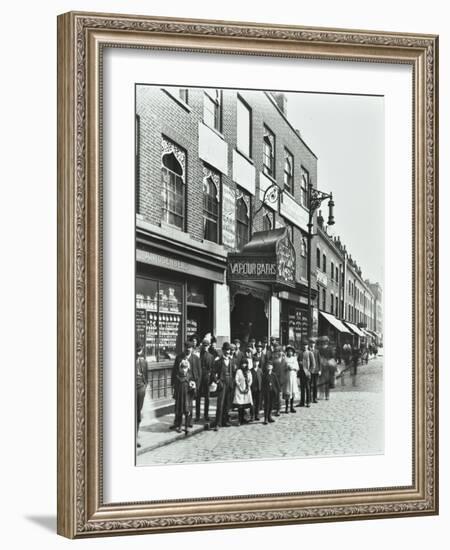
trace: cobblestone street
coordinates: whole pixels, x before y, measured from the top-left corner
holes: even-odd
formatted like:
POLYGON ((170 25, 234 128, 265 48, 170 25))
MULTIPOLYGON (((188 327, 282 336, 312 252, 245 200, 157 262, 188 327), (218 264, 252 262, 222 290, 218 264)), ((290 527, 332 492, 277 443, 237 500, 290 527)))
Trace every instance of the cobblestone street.
POLYGON ((138 456, 137 464, 141 465, 260 459, 289 458, 315 456, 380 454, 384 449, 384 429, 383 358, 369 360, 369 365, 359 366, 357 376, 353 378, 347 370, 343 381, 339 379, 328 401, 321 399, 309 408, 296 408, 296 413, 281 414, 273 424, 265 425, 261 421, 237 427, 234 418, 232 427, 222 428, 217 432, 205 430, 144 453, 138 456))

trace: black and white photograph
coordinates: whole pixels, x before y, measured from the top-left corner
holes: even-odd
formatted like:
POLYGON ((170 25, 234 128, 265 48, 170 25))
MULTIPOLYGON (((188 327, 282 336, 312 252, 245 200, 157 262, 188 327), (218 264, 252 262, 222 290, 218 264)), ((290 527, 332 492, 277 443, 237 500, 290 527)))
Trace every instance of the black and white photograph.
POLYGON ((136 293, 135 325, 136 369, 136 466, 314 457, 376 455, 384 453, 383 300, 384 262, 384 100, 382 95, 365 95, 170 86, 142 83, 135 85, 136 293))

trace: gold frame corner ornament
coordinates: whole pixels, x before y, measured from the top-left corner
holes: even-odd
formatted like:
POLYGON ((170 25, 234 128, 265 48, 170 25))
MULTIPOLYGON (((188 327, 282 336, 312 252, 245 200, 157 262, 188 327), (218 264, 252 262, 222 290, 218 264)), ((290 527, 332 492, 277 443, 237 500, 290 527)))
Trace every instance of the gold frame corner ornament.
POLYGON ((58 533, 71 538, 92 536, 206 529, 437 514, 438 508, 438 171, 438 36, 430 35, 302 27, 298 26, 69 12, 58 17, 58 526, 58 533), (211 52, 411 64, 413 71, 413 258, 414 350, 413 486, 297 494, 266 495, 182 501, 107 504, 102 501, 101 333, 102 313, 101 172, 101 141, 99 87, 101 76, 101 53, 103 45, 211 52))

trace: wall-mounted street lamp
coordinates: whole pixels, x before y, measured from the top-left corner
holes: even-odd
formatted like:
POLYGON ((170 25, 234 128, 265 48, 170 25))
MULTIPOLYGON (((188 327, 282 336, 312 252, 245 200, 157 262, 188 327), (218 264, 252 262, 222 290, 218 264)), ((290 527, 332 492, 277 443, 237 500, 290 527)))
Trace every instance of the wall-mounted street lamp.
MULTIPOLYGON (((311 278, 312 280, 311 263, 312 239, 315 235, 313 232, 313 221, 314 215, 324 200, 328 200, 328 218, 327 225, 331 226, 335 224, 334 215, 334 202, 332 193, 325 193, 315 188, 309 182, 308 189, 308 228, 307 269, 308 291, 308 335, 312 335, 313 318, 312 311, 312 301, 311 278)), ((273 183, 265 190, 261 204, 258 209, 254 212, 253 220, 259 211, 266 205, 270 203, 274 204, 284 192, 276 183, 273 183)))
POLYGON ((308 238, 307 261, 308 296, 308 335, 312 337, 313 317, 312 313, 311 279, 312 278, 311 265, 312 239, 315 235, 312 231, 314 214, 321 205, 324 200, 328 199, 328 225, 334 225, 334 207, 335 205, 332 193, 325 193, 313 187, 311 183, 308 186, 308 208, 309 212, 308 223, 308 238))

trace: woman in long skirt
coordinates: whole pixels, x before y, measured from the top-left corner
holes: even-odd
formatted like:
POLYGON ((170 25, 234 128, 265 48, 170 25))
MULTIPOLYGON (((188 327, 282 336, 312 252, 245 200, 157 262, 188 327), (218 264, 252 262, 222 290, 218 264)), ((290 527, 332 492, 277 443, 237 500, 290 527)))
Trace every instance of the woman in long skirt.
POLYGON ((299 371, 299 365, 294 347, 290 345, 286 346, 285 368, 285 372, 282 391, 285 402, 285 413, 291 412, 292 413, 296 413, 294 406, 294 399, 299 399, 300 395, 297 379, 298 369, 299 371))

